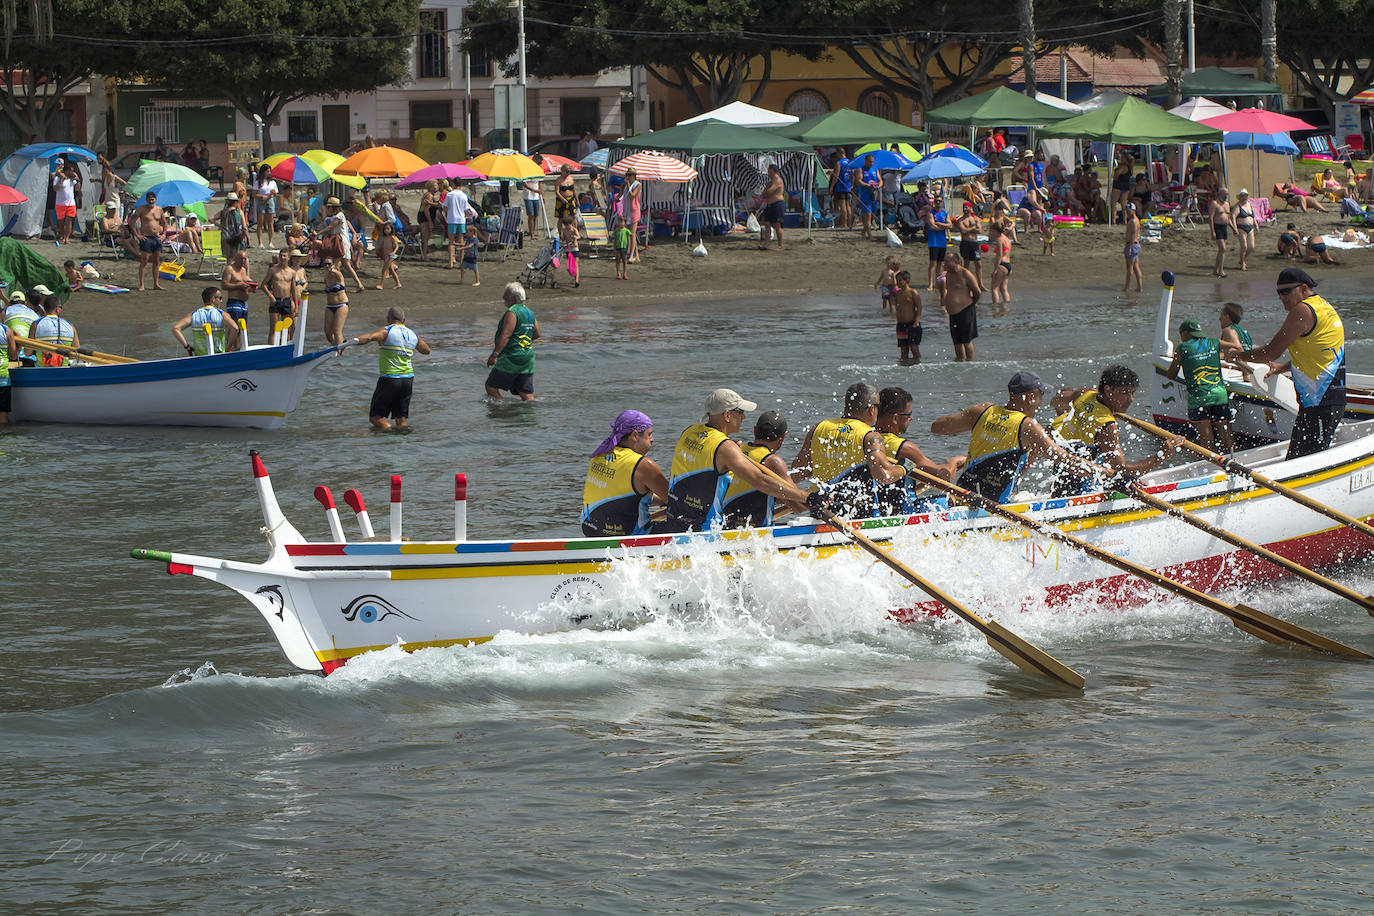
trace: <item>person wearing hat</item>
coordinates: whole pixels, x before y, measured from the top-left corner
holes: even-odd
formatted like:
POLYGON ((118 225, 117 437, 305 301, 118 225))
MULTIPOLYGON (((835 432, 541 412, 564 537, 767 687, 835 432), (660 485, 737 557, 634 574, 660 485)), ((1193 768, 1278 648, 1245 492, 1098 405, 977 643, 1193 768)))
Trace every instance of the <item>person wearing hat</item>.
MULTIPOLYGON (((1180 447, 1185 437, 1172 435, 1155 454, 1137 461, 1127 461, 1122 448, 1116 414, 1128 411, 1139 387, 1138 374, 1122 364, 1106 367, 1100 375, 1096 388, 1064 389, 1050 401, 1057 414, 1050 428, 1066 448, 1093 462, 1106 465, 1120 478, 1131 480, 1160 466, 1180 447)), ((1098 482, 1070 472, 1062 472, 1056 477, 1052 491, 1054 497, 1077 495, 1095 490, 1098 482)))
POLYGON ((793 477, 808 476, 821 481, 821 489, 812 493, 813 498, 822 498, 832 505, 835 512, 856 517, 874 517, 880 510, 875 498, 878 487, 901 483, 906 474, 905 467, 888 457, 882 434, 875 429, 880 403, 879 393, 874 385, 858 381, 846 390, 842 417, 822 421, 809 428, 803 436, 801 448, 791 464, 793 477))
POLYGON ((224 206, 215 219, 221 231, 221 246, 222 254, 228 261, 232 261, 236 253, 247 248, 249 244, 244 212, 239 205, 239 195, 231 191, 226 197, 224 206))
POLYGON ((215 353, 224 353, 237 347, 238 329, 234 321, 222 307, 224 295, 220 289, 210 286, 202 289, 202 306, 175 322, 172 327, 172 335, 183 347, 189 356, 199 356, 215 353), (188 342, 183 334, 189 329, 192 335, 192 341, 188 342))
POLYGON ((363 292, 364 288, 352 262, 352 228, 342 210, 339 198, 331 196, 324 201, 325 216, 321 236, 320 251, 321 255, 337 258, 341 269, 350 274, 356 286, 356 292, 363 292))
POLYGON ((1182 322, 1179 327, 1181 342, 1176 348, 1167 375, 1169 379, 1177 379, 1182 372, 1187 391, 1189 420, 1197 434, 1199 444, 1209 449, 1219 444, 1224 452, 1234 451, 1234 442, 1230 426, 1229 394, 1223 380, 1221 363, 1222 349, 1220 339, 1206 337, 1198 320, 1189 319, 1182 322))
POLYGON ((1329 302, 1314 292, 1317 282, 1302 268, 1288 266, 1279 273, 1275 289, 1286 312, 1285 320, 1271 341, 1259 347, 1245 348, 1234 346, 1227 347, 1238 359, 1249 362, 1268 362, 1270 372, 1291 372, 1300 407, 1294 426, 1287 458, 1297 458, 1329 448, 1346 405, 1345 335, 1341 318, 1329 302), (1289 356, 1288 363, 1275 362, 1286 349, 1289 356))
POLYGON ((583 507, 580 522, 583 534, 590 537, 639 535, 650 532, 649 505, 653 499, 666 506, 669 498, 668 482, 662 470, 647 454, 653 443, 653 424, 648 415, 636 410, 625 410, 612 421, 610 434, 591 455, 584 484, 583 507))
MULTIPOLYGON (((40 285, 30 289, 27 295, 21 290, 15 290, 10 293, 9 302, 3 316, 4 324, 11 334, 28 337, 32 325, 41 317, 43 293, 38 293, 39 289, 47 290, 45 286, 40 285), (33 306, 28 302, 33 300, 33 306)), ((31 356, 28 362, 32 364, 31 356)))
MULTIPOLYGON (((44 315, 32 324, 29 335, 33 340, 74 349, 80 348, 79 338, 73 324, 62 316, 63 304, 57 296, 47 292, 45 286, 39 285, 32 288, 30 292, 38 291, 43 293, 43 305, 44 315)), ((70 365, 69 354, 40 350, 38 354, 38 364, 47 367, 57 367, 70 365)))
POLYGON ((1238 191, 1231 213, 1233 224, 1236 230, 1239 255, 1239 266, 1242 271, 1248 270, 1247 262, 1250 254, 1255 248, 1255 233, 1257 224, 1253 205, 1250 200, 1248 189, 1243 188, 1238 191))
MULTIPOLYGON (((888 387, 879 391, 879 407, 874 427, 882 436, 886 454, 893 462, 912 467, 947 480, 952 480, 965 459, 962 455, 953 457, 941 463, 928 458, 912 439, 905 437, 912 415, 912 394, 901 387, 888 387)), ((919 483, 909 486, 906 478, 893 484, 875 487, 875 501, 879 515, 892 515, 909 513, 916 510, 913 489, 919 491, 923 485, 919 483)))
MULTIPOLYGON (((741 477, 733 477, 722 499, 722 511, 726 528, 765 527, 773 523, 775 499, 773 495, 752 485, 741 477)), ((782 479, 789 479, 789 470, 785 462, 777 452, 785 440, 789 424, 778 410, 769 410, 760 415, 753 428, 753 437, 742 449, 746 458, 782 479)))
POLYGON ((795 510, 806 511, 808 497, 786 477, 780 477, 749 459, 731 436, 739 431, 748 412, 757 408, 757 403, 745 399, 730 388, 718 388, 706 397, 704 420, 687 428, 677 440, 669 472, 669 494, 667 518, 655 531, 677 532, 721 527, 724 522, 723 497, 731 482, 738 479, 786 503, 795 510))
POLYGON ((1137 293, 1143 291, 1143 277, 1139 262, 1139 257, 1141 249, 1140 238, 1141 227, 1135 203, 1127 201, 1124 206, 1123 219, 1125 230, 1123 253, 1125 261, 1125 280, 1122 291, 1129 291, 1131 280, 1135 280, 1137 293))
POLYGON ((1026 465, 1033 461, 1046 458, 1059 469, 1085 478, 1107 480, 1113 472, 1066 450, 1057 444, 1034 417, 1048 390, 1035 372, 1023 370, 1015 373, 1008 382, 1008 399, 1003 407, 988 400, 972 405, 959 412, 938 418, 931 425, 931 433, 950 436, 970 433, 966 463, 957 480, 958 485, 999 502, 1010 501, 1026 465))

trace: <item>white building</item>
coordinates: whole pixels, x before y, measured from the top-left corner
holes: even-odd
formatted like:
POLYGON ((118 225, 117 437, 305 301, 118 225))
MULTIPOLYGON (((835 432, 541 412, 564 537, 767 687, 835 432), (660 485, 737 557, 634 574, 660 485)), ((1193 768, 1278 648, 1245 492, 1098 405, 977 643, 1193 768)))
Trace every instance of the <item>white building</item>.
MULTIPOLYGON (((305 98, 287 106, 271 132, 272 149, 279 151, 320 147, 339 151, 370 136, 378 143, 415 149, 416 130, 445 129, 444 152, 461 152, 461 135, 450 132, 472 130, 468 148, 484 148, 483 137, 507 124, 496 121, 503 96, 515 92, 516 79, 502 76, 498 65, 463 54, 460 48, 464 0, 426 0, 421 8, 417 41, 410 52, 410 81, 365 94, 305 98)), ((622 68, 597 74, 554 79, 527 79, 528 145, 556 137, 578 135, 590 128, 596 136, 615 138, 648 128, 647 99, 642 68, 622 68)), ((254 139, 254 125, 240 114, 237 118, 237 139, 254 139)), ((433 133, 421 136, 421 156, 425 145, 435 145, 433 133)))

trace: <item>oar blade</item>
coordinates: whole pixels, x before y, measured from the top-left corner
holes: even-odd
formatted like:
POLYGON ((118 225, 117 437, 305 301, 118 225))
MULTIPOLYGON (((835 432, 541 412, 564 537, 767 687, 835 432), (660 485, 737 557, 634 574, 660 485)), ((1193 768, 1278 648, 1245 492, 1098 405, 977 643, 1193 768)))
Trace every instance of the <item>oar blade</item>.
POLYGON ((1274 643, 1290 642, 1330 654, 1351 658, 1367 660, 1374 657, 1367 653, 1295 624, 1283 620, 1245 605, 1239 604, 1234 606, 1237 613, 1232 619, 1233 624, 1241 630, 1266 641, 1274 643))
POLYGON ((1018 667, 1029 673, 1046 676, 1079 690, 1083 689, 1086 680, 1083 676, 1044 651, 1026 641, 994 620, 987 620, 985 636, 990 646, 1018 667))

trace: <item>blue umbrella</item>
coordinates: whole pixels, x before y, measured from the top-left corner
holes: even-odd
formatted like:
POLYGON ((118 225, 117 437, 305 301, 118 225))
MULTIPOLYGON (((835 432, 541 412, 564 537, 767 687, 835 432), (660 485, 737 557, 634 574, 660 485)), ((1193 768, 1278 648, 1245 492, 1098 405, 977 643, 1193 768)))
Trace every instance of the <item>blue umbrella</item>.
POLYGON ((580 161, 583 166, 593 166, 603 170, 608 169, 609 148, 603 147, 596 150, 580 161))
POLYGON ((159 206, 183 206, 193 203, 199 203, 209 200, 213 195, 210 189, 194 182, 183 180, 173 180, 157 184, 149 188, 138 200, 139 205, 145 204, 149 193, 156 194, 159 206))
POLYGON ((860 156, 856 155, 853 161, 861 164, 869 156, 873 156, 875 168, 884 171, 898 170, 905 171, 913 167, 914 163, 905 156, 898 152, 889 150, 874 150, 860 156))
POLYGON ((1228 149, 1251 149, 1263 152, 1294 155, 1299 155, 1300 151, 1287 133, 1264 134, 1235 131, 1224 132, 1224 146, 1228 149))
POLYGON ((977 166, 981 169, 986 169, 988 165, 987 161, 970 150, 951 144, 932 151, 924 158, 941 157, 958 159, 977 166))
POLYGON ((903 181, 934 180, 970 177, 983 174, 985 169, 961 157, 951 156, 928 155, 903 175, 903 181))

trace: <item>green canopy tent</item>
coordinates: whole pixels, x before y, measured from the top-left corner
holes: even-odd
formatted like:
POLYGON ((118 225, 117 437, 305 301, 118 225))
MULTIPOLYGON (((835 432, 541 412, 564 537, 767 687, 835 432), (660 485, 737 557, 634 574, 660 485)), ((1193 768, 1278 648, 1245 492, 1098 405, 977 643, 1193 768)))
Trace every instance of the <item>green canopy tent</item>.
MULTIPOLYGON (((814 171, 814 157, 810 145, 765 129, 744 127, 713 119, 680 125, 614 141, 608 146, 626 149, 686 153, 692 160, 691 165, 700 172, 705 156, 741 153, 758 153, 779 152, 804 153, 811 157, 814 171)), ((684 220, 684 226, 690 226, 690 201, 695 179, 689 185, 687 196, 688 205, 684 220)))
POLYGON ((953 103, 930 110, 925 114, 927 122, 975 127, 1022 126, 1038 127, 1064 120, 1072 115, 1072 113, 1038 101, 1000 85, 991 91, 965 98, 953 103))
POLYGON ((927 132, 851 109, 841 108, 776 130, 783 136, 793 138, 814 146, 846 146, 876 142, 888 143, 902 141, 910 143, 928 143, 931 138, 927 132))
MULTIPOLYGON (((1103 141, 1113 145, 1153 145, 1192 142, 1222 142, 1222 131, 1169 113, 1147 103, 1128 96, 1113 104, 1051 124, 1042 129, 1044 136, 1103 141)), ((1108 162, 1112 160, 1112 147, 1108 146, 1108 162)), ((1108 213, 1109 224, 1112 216, 1110 207, 1108 213)))
MULTIPOLYGON (((1225 97, 1249 97, 1279 95, 1283 92, 1280 86, 1213 66, 1194 71, 1183 76, 1181 86, 1181 97, 1205 96, 1210 98, 1225 97)), ((1168 97, 1168 86, 1166 82, 1149 87, 1146 91, 1146 97, 1152 99, 1168 97)))

